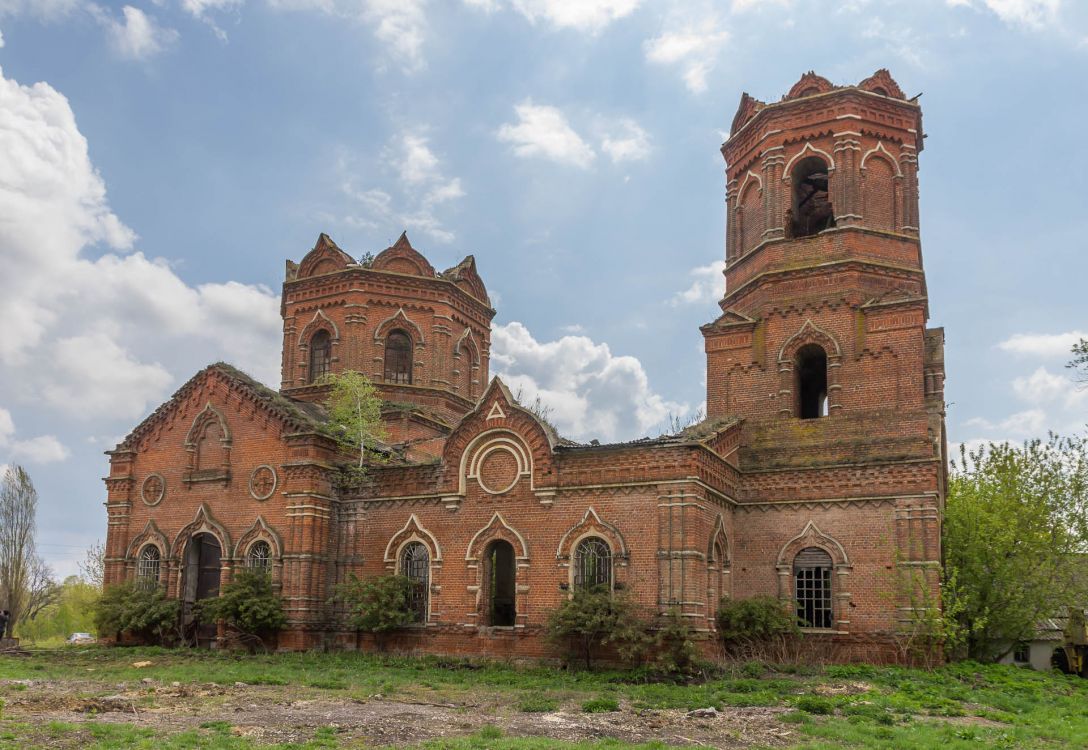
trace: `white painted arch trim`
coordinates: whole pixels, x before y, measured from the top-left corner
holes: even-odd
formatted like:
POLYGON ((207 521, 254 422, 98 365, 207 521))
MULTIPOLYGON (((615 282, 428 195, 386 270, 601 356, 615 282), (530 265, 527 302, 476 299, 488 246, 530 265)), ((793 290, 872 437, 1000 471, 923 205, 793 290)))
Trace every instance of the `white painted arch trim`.
POLYGON ((596 536, 605 540, 612 551, 614 559, 617 555, 616 545, 619 547, 618 555, 626 559, 628 552, 624 537, 614 525, 603 521, 591 505, 587 510, 580 521, 567 531, 561 539, 558 546, 556 555, 557 559, 562 559, 566 556, 571 557, 577 544, 588 536, 596 536), (602 534, 592 526, 591 520, 607 531, 607 534, 602 534), (611 535, 611 540, 607 537, 611 535))
POLYGON ((340 334, 337 325, 324 313, 323 309, 318 309, 311 320, 303 327, 298 339, 298 345, 309 345, 309 340, 316 329, 323 329, 327 327, 332 332, 332 338, 338 342, 340 338, 340 334))
POLYGON ((813 146, 811 142, 806 142, 805 146, 788 161, 783 171, 783 180, 788 182, 792 179, 791 175, 794 162, 801 158, 804 158, 806 154, 818 156, 824 159, 828 165, 829 170, 835 170, 835 162, 833 157, 827 152, 813 146))
POLYGON ((487 489, 479 480, 479 467, 486 456, 497 450, 505 450, 513 455, 517 464, 517 478, 527 477, 530 483, 530 490, 535 489, 533 485, 533 458, 530 450, 516 433, 504 428, 496 428, 481 433, 468 444, 462 454, 459 473, 459 494, 464 496, 468 479, 475 479, 483 489, 491 494, 500 494, 487 489))
POLYGON ((760 191, 763 191, 763 185, 761 177, 757 174, 749 170, 745 176, 743 181, 740 186, 739 190, 737 191, 738 203, 743 199, 744 194, 749 182, 753 180, 757 183, 760 191))
POLYGON ((860 162, 860 169, 864 170, 868 159, 875 154, 880 158, 884 158, 888 161, 895 171, 895 176, 902 177, 902 172, 897 161, 885 147, 883 142, 878 142, 877 146, 871 149, 864 154, 860 162))
POLYGON ((474 550, 481 535, 494 528, 499 527, 503 528, 515 537, 520 547, 520 554, 516 555, 518 562, 527 561, 529 556, 528 546, 523 535, 507 523, 499 512, 495 512, 488 524, 477 531, 471 539, 468 545, 465 558, 466 562, 476 562, 479 558, 473 555, 474 550))
POLYGON ((408 317, 402 306, 392 315, 384 320, 375 327, 374 339, 376 343, 383 341, 386 335, 386 328, 390 327, 394 328, 407 326, 415 330, 417 338, 413 345, 420 348, 425 343, 422 328, 408 317))
POLYGON ((805 541, 808 546, 814 546, 824 549, 831 555, 835 567, 851 565, 843 545, 832 537, 822 532, 816 525, 813 520, 809 520, 803 530, 797 535, 786 542, 781 548, 777 558, 777 567, 792 565, 792 560, 786 560, 786 551, 797 542, 805 541))
POLYGON ((385 549, 383 557, 383 562, 398 564, 401 551, 405 545, 413 541, 419 541, 434 552, 432 562, 440 562, 442 558, 442 549, 436 537, 424 527, 415 514, 411 514, 405 525, 391 537, 385 549))

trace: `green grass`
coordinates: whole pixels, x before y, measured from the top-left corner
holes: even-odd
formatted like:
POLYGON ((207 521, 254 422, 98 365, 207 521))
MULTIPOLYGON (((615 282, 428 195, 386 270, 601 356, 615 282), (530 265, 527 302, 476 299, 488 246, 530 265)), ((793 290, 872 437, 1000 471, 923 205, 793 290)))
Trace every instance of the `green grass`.
MULTIPOLYGON (((893 667, 853 666, 796 669, 753 663, 696 684, 653 683, 640 671, 581 672, 427 657, 415 658, 351 653, 258 655, 180 650, 71 647, 0 659, 0 680, 79 680, 79 690, 90 695, 109 695, 119 683, 137 684, 144 677, 157 683, 286 686, 295 694, 321 695, 327 700, 366 700, 379 695, 386 700, 421 700, 453 706, 491 705, 497 713, 493 723, 501 725, 503 712, 544 713, 559 710, 606 711, 656 709, 689 710, 713 706, 724 712, 757 705, 781 709, 778 720, 798 749, 813 750, 848 748, 1078 748, 1088 747, 1088 680, 1004 666, 961 663, 930 671, 893 667), (140 660, 153 662, 146 669, 131 666, 140 660)), ((8 700, 0 721, 0 750, 31 746, 35 738, 61 737, 63 747, 240 750, 259 747, 252 740, 231 735, 225 722, 212 722, 186 733, 162 734, 124 724, 31 725, 26 715, 12 716, 13 700, 29 694, 23 684, 0 685, 0 700, 8 700)), ((489 736, 482 734, 424 742, 422 748, 582 748, 617 747, 616 743, 564 744, 533 738, 489 736)), ((344 739, 327 731, 295 745, 261 747, 309 750, 340 747, 344 739)))

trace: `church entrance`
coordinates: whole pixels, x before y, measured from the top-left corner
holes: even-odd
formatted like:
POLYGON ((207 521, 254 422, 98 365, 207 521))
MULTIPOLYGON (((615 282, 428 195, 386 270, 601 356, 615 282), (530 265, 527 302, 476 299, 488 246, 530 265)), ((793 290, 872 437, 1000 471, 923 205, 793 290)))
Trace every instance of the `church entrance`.
POLYGON ((216 639, 216 623, 199 623, 194 620, 193 605, 198 601, 219 596, 222 550, 216 537, 207 533, 194 535, 187 545, 185 557, 184 588, 184 611, 186 635, 191 639, 195 639, 197 646, 210 647, 216 639))
POLYGON ((512 545, 504 540, 498 540, 489 545, 486 557, 489 601, 489 612, 488 625, 496 627, 514 627, 516 612, 515 589, 515 557, 512 545))

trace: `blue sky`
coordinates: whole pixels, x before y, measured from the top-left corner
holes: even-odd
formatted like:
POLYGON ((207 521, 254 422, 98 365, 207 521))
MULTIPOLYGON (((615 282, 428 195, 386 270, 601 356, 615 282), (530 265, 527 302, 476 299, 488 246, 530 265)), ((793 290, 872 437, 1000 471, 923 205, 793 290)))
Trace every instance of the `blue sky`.
POLYGON ((550 404, 561 430, 575 439, 619 439, 660 432, 668 414, 689 415, 701 408, 706 381, 698 326, 715 318, 724 245, 723 165, 718 151, 743 90, 772 102, 810 68, 838 83, 854 83, 887 66, 909 96, 920 92, 928 138, 921 159, 921 221, 933 324, 947 327, 949 431, 953 441, 1012 440, 1085 429, 1088 399, 1063 367, 1072 340, 1088 333, 1088 161, 1082 133, 1087 116, 1088 5, 1074 0, 995 0, 650 2, 643 0, 333 0, 0 0, 0 320, 0 463, 23 463, 39 487, 41 550, 60 574, 72 573, 84 547, 105 536, 105 451, 205 363, 225 358, 275 386, 279 361, 278 293, 285 258, 299 260, 323 230, 355 257, 385 248, 403 231, 440 268, 473 253, 498 310, 493 337, 493 371, 550 404))

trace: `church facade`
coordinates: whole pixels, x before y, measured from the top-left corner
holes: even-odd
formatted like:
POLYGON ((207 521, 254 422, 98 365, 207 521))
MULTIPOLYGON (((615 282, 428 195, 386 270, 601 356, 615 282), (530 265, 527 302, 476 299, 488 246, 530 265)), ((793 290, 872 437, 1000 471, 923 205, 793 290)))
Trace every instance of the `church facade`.
POLYGON ((844 658, 886 659, 896 634, 925 607, 939 606, 940 527, 946 480, 942 328, 926 328, 929 314, 918 229, 917 156, 922 147, 921 112, 884 70, 854 86, 837 86, 809 72, 778 102, 764 103, 744 94, 722 151, 726 165, 726 290, 719 317, 701 328, 707 360, 707 419, 677 434, 607 445, 574 443, 517 402, 501 381, 489 377, 491 302, 472 256, 440 273, 402 236, 392 247, 360 263, 323 234, 299 264, 288 261, 282 296, 282 380, 275 390, 220 362, 199 372, 109 453, 106 585, 129 579, 160 585, 189 611, 193 602, 216 594, 241 566, 264 567, 282 595, 289 620, 279 648, 360 647, 330 595, 347 577, 399 573, 417 580, 416 623, 397 636, 397 646, 433 652, 528 657, 550 654, 542 634, 547 615, 576 588, 598 584, 622 590, 647 608, 678 611, 710 641, 719 600, 772 594, 796 611, 806 636, 839 644, 844 658), (345 458, 325 429, 323 375, 351 370, 365 373, 381 392, 388 456, 353 485, 337 481, 345 458))

